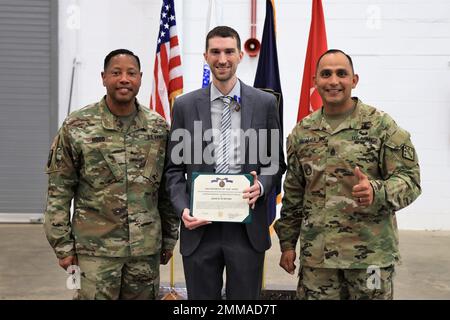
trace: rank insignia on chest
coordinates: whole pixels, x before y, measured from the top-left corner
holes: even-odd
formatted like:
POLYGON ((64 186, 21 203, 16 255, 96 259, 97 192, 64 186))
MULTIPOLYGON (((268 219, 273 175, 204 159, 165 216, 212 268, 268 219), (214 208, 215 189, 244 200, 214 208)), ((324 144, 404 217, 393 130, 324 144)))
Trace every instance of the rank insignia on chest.
POLYGON ((411 147, 404 145, 402 149, 402 154, 403 158, 408 159, 406 160, 414 161, 415 156, 414 153, 414 149, 411 147))

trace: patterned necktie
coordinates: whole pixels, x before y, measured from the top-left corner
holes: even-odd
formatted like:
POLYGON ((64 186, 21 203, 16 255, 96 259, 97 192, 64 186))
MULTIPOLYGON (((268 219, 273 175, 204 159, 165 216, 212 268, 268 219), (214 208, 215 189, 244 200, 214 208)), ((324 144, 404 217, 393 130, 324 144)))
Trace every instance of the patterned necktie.
POLYGON ((230 138, 231 134, 231 110, 230 105, 233 97, 227 96, 223 96, 219 99, 221 99, 223 103, 223 109, 221 119, 221 129, 220 141, 219 146, 217 151, 216 166, 216 173, 228 173, 229 169, 230 138))

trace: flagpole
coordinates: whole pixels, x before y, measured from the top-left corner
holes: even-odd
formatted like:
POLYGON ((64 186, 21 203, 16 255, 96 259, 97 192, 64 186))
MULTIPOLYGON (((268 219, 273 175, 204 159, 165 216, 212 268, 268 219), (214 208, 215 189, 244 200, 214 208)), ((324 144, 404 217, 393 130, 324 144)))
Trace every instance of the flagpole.
POLYGON ((174 289, 175 286, 174 281, 174 256, 173 254, 170 260, 170 285, 171 289, 174 289))
POLYGON ((209 31, 211 23, 211 16, 212 4, 214 0, 209 0, 208 9, 208 13, 206 22, 205 31, 205 36, 209 31))
POLYGON ((266 286, 265 281, 266 265, 266 255, 264 255, 263 269, 262 280, 262 290, 265 290, 266 286))

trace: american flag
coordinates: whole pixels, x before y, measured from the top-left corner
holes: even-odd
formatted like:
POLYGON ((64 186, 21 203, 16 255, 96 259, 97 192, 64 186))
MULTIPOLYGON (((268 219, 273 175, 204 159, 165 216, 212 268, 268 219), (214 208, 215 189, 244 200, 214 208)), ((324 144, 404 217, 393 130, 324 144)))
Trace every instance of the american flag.
POLYGON ((180 47, 179 46, 176 25, 174 2, 173 0, 163 0, 160 19, 160 27, 158 37, 154 69, 154 79, 152 92, 150 102, 150 108, 162 115, 170 125, 171 119, 171 107, 176 96, 182 93, 183 87, 183 81, 181 65, 180 47))

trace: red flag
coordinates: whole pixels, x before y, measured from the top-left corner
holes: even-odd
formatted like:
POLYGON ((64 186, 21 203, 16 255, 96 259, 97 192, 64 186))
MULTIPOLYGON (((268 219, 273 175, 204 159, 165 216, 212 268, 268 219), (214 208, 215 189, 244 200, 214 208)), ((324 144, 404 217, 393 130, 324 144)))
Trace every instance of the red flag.
POLYGON ((327 51, 327 44, 325 24, 322 4, 321 0, 313 0, 312 9, 312 18, 310 28, 307 51, 305 61, 303 77, 301 90, 297 121, 298 122, 310 113, 318 109, 322 106, 322 101, 317 91, 314 87, 313 79, 316 69, 316 64, 320 56, 327 51))
POLYGON ((182 93, 183 87, 183 80, 181 66, 181 60, 176 25, 174 2, 173 0, 163 0, 160 19, 160 23, 154 68, 154 80, 150 103, 150 108, 163 116, 170 125, 171 119, 171 107, 176 96, 182 93))

